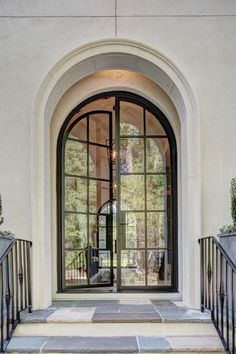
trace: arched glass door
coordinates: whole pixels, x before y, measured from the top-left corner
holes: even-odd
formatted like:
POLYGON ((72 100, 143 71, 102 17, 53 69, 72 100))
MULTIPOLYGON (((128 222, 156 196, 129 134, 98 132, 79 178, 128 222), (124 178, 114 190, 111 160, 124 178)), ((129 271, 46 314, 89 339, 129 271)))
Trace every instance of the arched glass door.
POLYGON ((134 95, 116 94, 94 100, 84 108, 85 113, 75 111, 64 125, 59 143, 59 167, 60 173, 59 184, 59 241, 60 275, 61 290, 103 287, 113 287, 113 290, 176 290, 177 282, 176 204, 176 154, 172 131, 163 115, 157 110, 158 115, 142 101, 137 100, 134 95), (89 110, 96 106, 98 110, 89 110))

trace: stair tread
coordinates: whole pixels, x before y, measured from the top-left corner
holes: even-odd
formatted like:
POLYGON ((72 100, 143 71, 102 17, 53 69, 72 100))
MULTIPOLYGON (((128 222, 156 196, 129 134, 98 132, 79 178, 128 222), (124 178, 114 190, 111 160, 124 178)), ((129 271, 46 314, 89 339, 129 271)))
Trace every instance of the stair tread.
POLYGON ((152 337, 146 336, 115 336, 111 337, 75 336, 53 337, 13 337, 6 351, 9 353, 50 353, 54 352, 59 353, 85 353, 83 352, 92 353, 158 353, 171 352, 175 351, 180 352, 194 352, 198 351, 211 353, 212 352, 224 352, 224 349, 218 337, 214 336, 198 337, 200 336, 184 336, 180 337, 170 336, 165 337, 153 336, 152 337))
POLYGON ((22 323, 66 322, 71 322, 97 322, 101 323, 140 322, 211 322, 210 313, 202 313, 198 310, 194 309, 188 309, 181 303, 169 301, 157 301, 153 300, 148 303, 136 302, 138 303, 125 303, 121 301, 79 301, 75 302, 65 301, 54 302, 52 306, 45 310, 36 311, 31 314, 24 313, 22 316, 22 323))

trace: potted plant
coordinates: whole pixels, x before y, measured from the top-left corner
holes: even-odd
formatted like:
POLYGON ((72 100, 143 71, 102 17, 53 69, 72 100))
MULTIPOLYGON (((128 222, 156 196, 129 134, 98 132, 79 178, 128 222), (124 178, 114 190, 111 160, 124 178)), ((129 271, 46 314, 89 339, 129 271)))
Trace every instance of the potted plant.
POLYGON ((219 229, 221 236, 227 236, 225 235, 233 236, 234 233, 236 236, 236 178, 232 178, 231 183, 231 187, 230 191, 231 197, 231 217, 232 215, 233 224, 227 225, 225 225, 219 229))
POLYGON ((225 225, 219 230, 221 234, 218 235, 220 244, 233 262, 235 265, 236 263, 236 211, 236 178, 231 179, 231 187, 230 191, 231 197, 231 213, 233 222, 234 223, 229 225, 225 225))

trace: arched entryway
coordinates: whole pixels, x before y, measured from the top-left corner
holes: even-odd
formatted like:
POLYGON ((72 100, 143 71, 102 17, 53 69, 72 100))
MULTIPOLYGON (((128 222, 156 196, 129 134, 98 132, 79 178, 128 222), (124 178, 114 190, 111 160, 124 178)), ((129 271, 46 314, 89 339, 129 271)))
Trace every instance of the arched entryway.
MULTIPOLYGON (((87 44, 68 53, 56 63, 46 75, 39 88, 33 102, 31 115, 32 119, 31 125, 32 137, 31 141, 32 163, 31 183, 33 192, 31 196, 32 208, 32 238, 34 245, 34 253, 32 261, 32 269, 35 275, 33 280, 34 308, 41 309, 50 305, 52 299, 71 298, 71 295, 59 294, 58 290, 57 219, 58 211, 56 205, 57 198, 56 187, 56 156, 58 136, 64 121, 71 110, 89 97, 100 92, 115 90, 122 90, 136 93, 146 98, 160 108, 170 122, 176 137, 178 156, 178 241, 179 295, 167 295, 173 298, 180 297, 186 306, 193 307, 199 306, 199 250, 197 239, 201 233, 201 214, 200 210, 201 192, 200 143, 200 129, 199 110, 195 95, 184 74, 172 61, 159 51, 130 40, 110 39, 87 44), (113 70, 124 70, 129 74, 123 76, 118 74, 111 80, 113 70), (142 76, 142 80, 136 81, 131 78, 142 76), (104 69, 107 75, 101 74, 104 69)), ((155 292, 155 298, 166 296, 155 292)))
POLYGON ((156 106, 146 99, 133 93, 118 91, 113 91, 93 96, 77 106, 66 119, 59 134, 57 156, 57 169, 58 245, 58 291, 77 291, 102 288, 106 291, 129 291, 134 290, 178 291, 177 232, 177 161, 175 137, 167 118, 156 106))

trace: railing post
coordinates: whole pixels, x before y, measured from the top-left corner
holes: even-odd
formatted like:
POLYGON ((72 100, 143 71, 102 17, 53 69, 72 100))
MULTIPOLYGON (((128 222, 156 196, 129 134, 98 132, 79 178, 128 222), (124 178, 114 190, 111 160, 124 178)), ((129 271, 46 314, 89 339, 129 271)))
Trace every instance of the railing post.
POLYGON ((200 239, 200 247, 201 263, 201 268, 200 272, 201 280, 201 312, 204 312, 204 240, 202 239, 200 239))
POLYGON ((207 271, 208 285, 208 307, 211 312, 211 284, 212 274, 211 257, 211 240, 209 237, 208 242, 208 254, 207 271))
POLYGON ((10 304, 11 296, 10 285, 10 281, 9 276, 10 278, 9 269, 9 256, 8 254, 5 260, 6 264, 6 284, 5 289, 6 287, 5 300, 6 305, 7 319, 7 340, 11 339, 10 338, 9 334, 10 330, 10 304))
POLYGON ((31 285, 31 267, 30 256, 31 246, 30 242, 27 242, 27 270, 28 288, 28 312, 31 313, 32 311, 32 302, 31 285))
POLYGON ((24 307, 23 304, 23 287, 24 275, 23 271, 22 256, 22 250, 21 239, 19 242, 19 273, 18 273, 20 289, 20 302, 19 300, 20 306, 20 311, 22 311, 24 307))
POLYGON ((231 287, 231 293, 232 311, 232 353, 234 354, 235 352, 235 274, 232 268, 231 275, 231 282, 232 286, 231 287))
POLYGON ((219 325, 219 300, 218 293, 219 281, 218 277, 219 263, 219 252, 217 248, 216 249, 216 325, 218 329, 219 325))
POLYGON ((4 350, 4 287, 3 270, 3 263, 1 263, 0 265, 0 269, 1 287, 1 352, 5 351, 4 350))
POLYGON ((224 307, 225 293, 224 288, 223 271, 223 258, 221 253, 220 256, 220 285, 219 294, 220 302, 221 318, 221 328, 222 336, 223 338, 224 326, 224 307))
POLYGON ((213 241, 212 243, 212 291, 212 305, 211 318, 214 322, 215 318, 215 247, 213 241))

